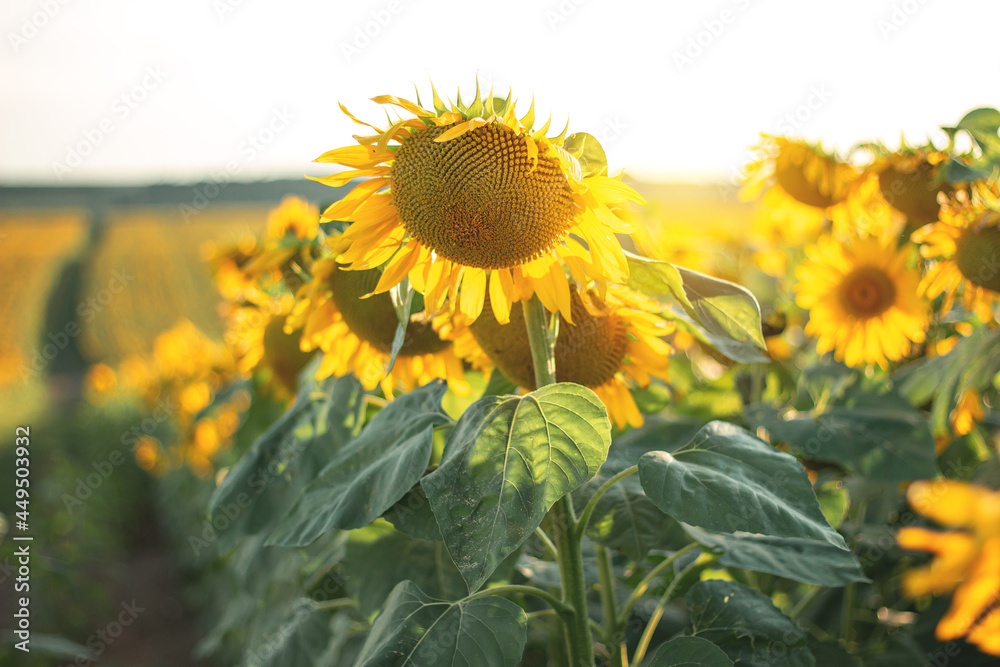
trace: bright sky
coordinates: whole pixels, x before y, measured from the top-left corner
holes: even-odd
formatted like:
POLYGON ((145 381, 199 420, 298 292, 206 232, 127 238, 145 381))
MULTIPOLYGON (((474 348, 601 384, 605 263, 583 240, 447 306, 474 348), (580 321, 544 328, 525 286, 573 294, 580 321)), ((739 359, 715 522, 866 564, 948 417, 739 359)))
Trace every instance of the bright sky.
POLYGON ((328 169, 309 162, 323 151, 349 143, 358 129, 336 107, 341 100, 357 115, 381 123, 385 117, 369 98, 382 93, 411 98, 414 83, 426 92, 432 79, 441 93, 474 89, 475 76, 505 94, 511 86, 525 109, 533 93, 539 114, 552 114, 556 132, 570 119, 570 131, 587 131, 603 140, 612 168, 640 177, 690 181, 732 177, 760 132, 796 134, 842 147, 871 137, 897 142, 901 131, 917 141, 976 107, 1000 105, 1000 56, 983 28, 1000 25, 1000 3, 995 0, 845 0, 837 3, 796 0, 713 0, 702 2, 619 0, 510 0, 491 4, 413 0, 286 0, 173 0, 166 2, 55 0, 5 0, 0 15, 0 181, 82 183, 192 181, 228 170, 235 179, 323 174, 328 169))

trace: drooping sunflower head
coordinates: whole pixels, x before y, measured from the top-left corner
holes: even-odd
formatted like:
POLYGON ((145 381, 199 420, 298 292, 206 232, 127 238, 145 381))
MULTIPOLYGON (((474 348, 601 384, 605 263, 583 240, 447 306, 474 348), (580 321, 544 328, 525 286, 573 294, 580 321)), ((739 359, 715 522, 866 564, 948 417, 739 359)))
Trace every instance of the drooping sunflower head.
MULTIPOLYGON (((842 239, 866 236, 885 238, 897 236, 902 228, 906 218, 885 202, 879 188, 878 172, 870 168, 863 170, 816 145, 799 140, 765 135, 758 149, 764 157, 748 166, 741 197, 745 199, 760 199, 756 226, 763 231, 775 229, 792 244, 800 244, 796 239, 814 238, 820 229, 829 226, 835 236, 842 239)), ((763 254, 758 257, 763 268, 772 273, 784 268, 784 262, 778 260, 785 244, 770 249, 765 236, 761 245, 763 254)))
POLYGON ((943 296, 941 309, 943 313, 951 310, 956 299, 960 297, 963 307, 988 323, 995 320, 997 307, 1000 302, 1000 184, 991 179, 972 183, 969 190, 957 190, 949 198, 943 198, 938 221, 925 226, 913 233, 912 239, 920 245, 921 256, 933 262, 925 274, 920 286, 921 292, 931 299, 943 296))
MULTIPOLYGON (((414 303, 413 313, 394 364, 390 367, 391 352, 399 318, 388 293, 371 294, 383 274, 378 269, 349 270, 342 267, 334 253, 316 260, 310 267, 311 280, 300 287, 295 307, 284 324, 286 333, 300 328, 303 350, 321 350, 324 355, 316 375, 320 378, 354 373, 368 390, 381 386, 386 396, 391 397, 398 385, 408 390, 437 378, 446 378, 452 390, 460 394, 469 391, 461 359, 455 354, 450 341, 442 340, 418 303, 414 303)), ((339 238, 332 238, 330 246, 339 245, 339 238)))
MULTIPOLYGON (((560 315, 559 330, 555 348, 556 379, 560 382, 573 382, 593 389, 605 404, 612 420, 618 427, 642 425, 643 419, 628 389, 627 378, 644 387, 649 384, 652 376, 667 379, 671 348, 661 338, 673 331, 673 325, 657 316, 658 305, 639 294, 620 287, 611 287, 603 300, 592 292, 582 293, 574 288, 571 294, 572 322, 560 315)), ((486 312, 465 330, 502 373, 515 384, 528 389, 535 389, 534 370, 522 308, 512 310, 509 323, 500 324, 491 312, 486 312)), ((460 341, 464 333, 460 324, 450 337, 460 341)))
POLYGON ((754 198, 764 192, 776 188, 794 202, 817 209, 827 209, 843 201, 847 196, 851 186, 858 176, 857 170, 817 145, 810 144, 805 141, 767 135, 763 135, 761 144, 757 147, 764 157, 748 166, 744 196, 754 198))
POLYGON ((301 349, 301 335, 297 332, 286 332, 285 327, 294 302, 291 296, 285 295, 260 305, 254 304, 232 307, 227 315, 224 339, 236 356, 240 372, 247 376, 253 375, 259 379, 264 390, 271 392, 279 400, 291 401, 298 392, 298 376, 313 355, 301 349))
POLYGON ((807 259, 796 270, 796 303, 810 313, 805 333, 817 338, 817 350, 821 353, 834 351, 836 358, 853 367, 868 363, 884 366, 907 355, 912 344, 924 341, 929 309, 918 294, 919 272, 907 266, 912 254, 910 245, 899 249, 874 239, 864 239, 845 244, 827 236, 805 249, 807 259))
POLYGON ((372 98, 380 104, 395 106, 411 114, 385 129, 351 118, 375 131, 373 135, 355 137, 359 145, 332 150, 316 160, 347 166, 353 170, 317 180, 338 187, 357 177, 370 177, 323 213, 324 218, 353 222, 343 236, 339 261, 349 269, 368 270, 388 262, 375 292, 387 291, 407 276, 435 312, 451 299, 471 321, 480 315, 488 289, 495 317, 508 322, 512 302, 538 295, 546 307, 571 318, 567 270, 579 283, 621 281, 627 276, 627 263, 615 233, 633 230, 617 213, 627 202, 643 203, 641 197, 618 178, 609 177, 603 149, 595 138, 585 133, 547 137, 549 123, 534 129, 534 104, 521 118, 515 114, 515 101, 481 94, 478 87, 472 104, 446 104, 433 92, 433 110, 389 95, 372 98))
POLYGON ((931 148, 924 149, 911 149, 905 146, 899 151, 891 154, 878 165, 878 182, 881 193, 888 204, 907 216, 909 228, 914 229, 937 220, 940 209, 938 198, 939 193, 953 194, 956 189, 945 178, 944 162, 948 156, 931 148))

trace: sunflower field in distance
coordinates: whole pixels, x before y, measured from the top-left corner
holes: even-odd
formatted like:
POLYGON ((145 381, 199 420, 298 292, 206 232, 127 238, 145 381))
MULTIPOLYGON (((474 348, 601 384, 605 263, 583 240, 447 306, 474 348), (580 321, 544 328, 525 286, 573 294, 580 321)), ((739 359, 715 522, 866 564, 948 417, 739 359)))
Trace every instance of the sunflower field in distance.
POLYGON ((485 94, 447 101, 433 89, 421 99, 373 97, 391 113, 384 127, 349 116, 370 129, 316 159, 345 169, 314 180, 350 191, 327 208, 292 196, 273 209, 256 241, 219 244, 205 254, 223 304, 222 340, 185 318, 156 337, 152 351, 91 367, 87 387, 94 403, 132 397, 150 409, 165 398, 178 405, 169 430, 142 438, 133 455, 157 480, 209 506, 205 531, 178 530, 186 548, 222 571, 242 562, 241 576, 220 577, 209 567, 200 581, 220 602, 202 652, 228 662, 266 658, 274 664, 438 664, 442 659, 480 665, 760 665, 885 667, 945 659, 951 667, 987 667, 1000 657, 1000 461, 996 412, 1000 373, 1000 112, 983 107, 942 129, 947 140, 891 147, 870 141, 842 154, 796 138, 763 135, 736 189, 635 184, 614 171, 600 141, 584 132, 556 134, 513 100, 485 94))

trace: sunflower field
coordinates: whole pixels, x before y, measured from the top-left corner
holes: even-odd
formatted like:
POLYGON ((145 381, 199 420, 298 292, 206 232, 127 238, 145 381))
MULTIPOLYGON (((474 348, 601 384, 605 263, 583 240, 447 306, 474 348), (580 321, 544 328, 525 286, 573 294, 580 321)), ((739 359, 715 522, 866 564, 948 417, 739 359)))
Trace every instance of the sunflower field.
POLYGON ((374 97, 389 115, 383 124, 346 114, 363 129, 316 158, 335 173, 314 180, 341 189, 327 207, 289 195, 262 224, 220 236, 211 224, 170 234, 143 211, 114 227, 88 279, 98 281, 133 254, 132 235, 162 234, 154 245, 200 253, 223 304, 216 320, 206 308, 174 321, 135 295, 116 303, 159 331, 150 350, 99 327, 87 333, 86 398, 97 407, 126 402, 164 418, 128 439, 129 452, 171 507, 169 539, 183 559, 194 604, 204 611, 198 659, 251 666, 609 666, 974 667, 1000 664, 1000 374, 1000 111, 980 107, 943 129, 947 143, 891 146, 866 141, 840 153, 788 136, 762 135, 732 197, 689 190, 690 203, 671 207, 657 187, 631 182, 593 134, 553 130, 534 107, 476 89, 474 96, 374 97))

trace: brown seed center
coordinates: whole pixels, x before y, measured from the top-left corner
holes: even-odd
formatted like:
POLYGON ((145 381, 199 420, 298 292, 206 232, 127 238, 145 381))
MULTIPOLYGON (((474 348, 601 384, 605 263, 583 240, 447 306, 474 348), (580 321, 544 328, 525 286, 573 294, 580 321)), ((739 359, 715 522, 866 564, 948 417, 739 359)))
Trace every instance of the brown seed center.
POLYGON ((575 206, 568 183, 557 159, 544 149, 540 149, 534 170, 524 136, 498 123, 491 123, 449 141, 438 143, 433 140, 452 126, 435 127, 417 131, 399 147, 393 166, 392 201, 407 232, 414 238, 446 258, 464 265, 488 269, 507 268, 521 264, 548 250, 562 238, 573 223, 575 206))
POLYGON ((894 303, 896 295, 896 288, 887 274, 880 269, 873 267, 859 267, 846 276, 839 288, 838 293, 843 307, 850 314, 859 318, 869 318, 877 316, 886 311, 894 303))

